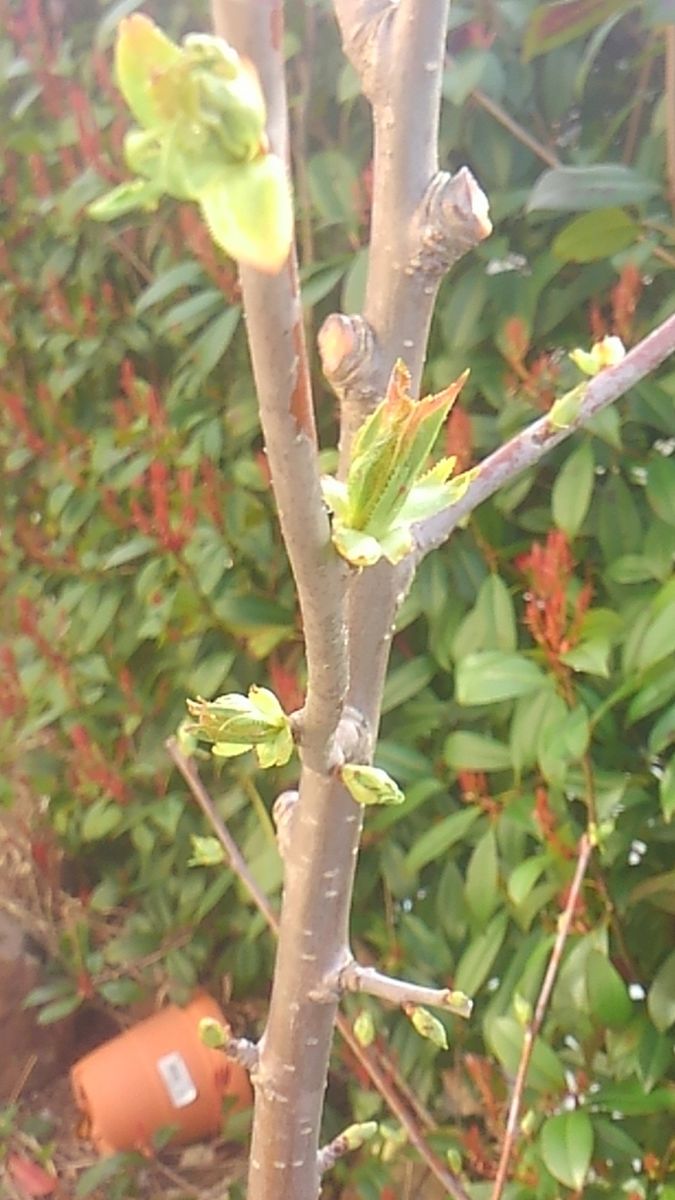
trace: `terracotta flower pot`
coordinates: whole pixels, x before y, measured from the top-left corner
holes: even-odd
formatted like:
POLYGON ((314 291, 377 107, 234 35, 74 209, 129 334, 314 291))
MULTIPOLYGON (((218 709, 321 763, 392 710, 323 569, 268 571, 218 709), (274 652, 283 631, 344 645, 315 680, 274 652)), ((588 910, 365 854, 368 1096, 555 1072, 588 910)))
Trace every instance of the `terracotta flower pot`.
POLYGON ((163 1127, 176 1126, 175 1141, 188 1142, 216 1133, 221 1125, 223 1099, 230 1098, 238 1110, 252 1103, 251 1087, 245 1070, 222 1053, 207 1047, 200 1040, 198 1027, 201 1017, 211 1017, 225 1024, 225 1019, 216 1001, 201 993, 184 1008, 169 1006, 99 1047, 77 1062, 71 1070, 71 1081, 77 1105, 87 1118, 90 1137, 101 1154, 110 1154, 120 1150, 149 1148, 153 1134, 163 1127))

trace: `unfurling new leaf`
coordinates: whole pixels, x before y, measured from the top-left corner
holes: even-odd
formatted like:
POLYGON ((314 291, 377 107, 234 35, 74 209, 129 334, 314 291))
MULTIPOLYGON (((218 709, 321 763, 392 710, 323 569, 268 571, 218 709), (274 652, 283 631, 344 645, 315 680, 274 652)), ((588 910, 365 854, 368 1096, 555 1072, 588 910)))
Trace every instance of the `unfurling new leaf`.
MULTIPOLYGON (((621 339, 615 336, 607 336, 592 346, 590 352, 577 348, 570 352, 569 357, 585 375, 593 377, 609 367, 614 366, 622 361, 626 353, 621 339)), ((586 384, 582 382, 554 402, 548 416, 549 422, 554 428, 561 429, 569 428, 578 417, 586 391, 586 384)))
POLYGON ((380 805, 398 805, 404 802, 405 796, 398 784, 382 769, 367 765, 348 763, 341 768, 340 777, 355 802, 363 806, 380 805))
POLYGON ((443 458, 427 471, 426 465, 441 428, 467 377, 467 371, 441 393, 416 401, 409 395, 410 375, 400 359, 394 367, 385 398, 360 428, 354 440, 346 483, 327 476, 322 480, 324 500, 333 514, 333 541, 339 553, 357 567, 372 565, 384 557, 394 565, 413 549, 412 523, 433 515, 459 498, 467 487, 473 473, 467 472, 450 481, 455 464, 455 458, 443 458))
POLYGON ((163 194, 198 203, 214 241, 235 259, 264 271, 278 272, 289 254, 294 216, 285 165, 269 149, 265 131, 266 115, 265 104, 255 70, 222 39, 208 35, 188 35, 180 46, 173 42, 147 17, 136 13, 121 22, 117 37, 115 64, 118 86, 141 129, 132 129, 125 138, 126 164, 141 178, 121 185, 92 203, 88 211, 93 218, 106 221, 135 209, 154 209, 163 194))
POLYGON ((586 393, 586 384, 582 383, 555 400, 548 414, 549 424, 556 429, 565 429, 570 427, 578 417, 581 410, 581 406, 586 393))
POLYGON ((615 336, 606 336, 600 341, 594 344, 590 352, 577 348, 570 352, 569 356, 584 374, 593 377, 606 368, 616 365, 623 360, 626 352, 621 339, 615 336))
POLYGON ((188 726, 188 730, 195 733, 200 739, 212 743, 212 753, 217 757, 227 758, 235 757, 255 748, 260 766, 264 768, 284 765, 290 758, 293 748, 293 740, 289 719, 272 692, 264 688, 252 686, 247 696, 235 693, 223 695, 212 701, 200 699, 187 701, 188 710, 193 720, 188 726))

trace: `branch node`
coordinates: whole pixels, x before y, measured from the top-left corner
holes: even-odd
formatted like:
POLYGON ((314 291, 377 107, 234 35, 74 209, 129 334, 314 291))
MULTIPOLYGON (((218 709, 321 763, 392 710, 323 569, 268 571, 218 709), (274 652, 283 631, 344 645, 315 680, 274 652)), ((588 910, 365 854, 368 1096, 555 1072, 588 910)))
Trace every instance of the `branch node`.
POLYGON ((372 103, 381 73, 381 69, 387 62, 385 39, 389 34, 397 5, 390 0, 359 0, 356 6, 342 2, 336 4, 336 11, 342 34, 344 51, 358 74, 362 90, 367 99, 372 103))
POLYGON ((317 341, 324 375, 341 402, 346 397, 364 403, 371 403, 377 395, 375 363, 376 343, 372 328, 361 315, 350 315, 335 313, 326 318, 319 331, 317 341))
POLYGON ((309 998, 316 1003, 333 1003, 338 1001, 345 989, 343 978, 352 965, 356 966, 352 955, 348 948, 344 947, 338 958, 337 964, 328 972, 317 986, 309 994, 309 998))
POLYGON ((492 226, 489 217, 489 204, 486 196, 467 167, 462 167, 454 176, 442 171, 437 173, 431 181, 415 218, 418 248, 407 268, 409 274, 419 273, 436 278, 443 276, 462 256, 491 234, 492 226))
POLYGON ((346 762, 369 762, 372 752, 372 737, 370 728, 364 714, 354 706, 346 705, 335 735, 330 762, 331 769, 337 772, 346 762))
POLYGON ((225 1047, 225 1051, 228 1056, 238 1062, 248 1071, 252 1077, 255 1073, 258 1065, 259 1057, 259 1049, 257 1044, 243 1038, 232 1038, 225 1047))
POLYGON ((298 798, 298 791, 293 789, 280 793, 273 804, 272 815, 276 829, 278 846, 281 857, 285 862, 291 845, 295 808, 298 798))

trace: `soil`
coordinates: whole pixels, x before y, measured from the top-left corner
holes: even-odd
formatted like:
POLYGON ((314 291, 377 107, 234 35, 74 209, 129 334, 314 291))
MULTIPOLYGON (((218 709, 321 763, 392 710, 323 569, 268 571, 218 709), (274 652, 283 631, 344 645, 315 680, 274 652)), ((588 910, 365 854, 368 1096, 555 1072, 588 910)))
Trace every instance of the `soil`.
MULTIPOLYGON (((40 813, 23 797, 10 810, 0 812, 0 1200, 28 1200, 41 1195, 58 1200, 79 1200, 86 1172, 101 1162, 86 1136, 70 1087, 69 1070, 76 1060, 120 1030, 114 1012, 85 1006, 67 1019, 41 1027, 34 1009, 23 1008, 27 993, 44 982, 45 962, 56 952, 59 925, 68 907, 78 902, 60 887, 61 859, 49 837, 40 833, 40 813)), ((241 1148, 214 1138, 212 1142, 164 1149, 153 1160, 137 1155, 123 1157, 107 1180, 86 1193, 97 1200, 227 1200, 227 1185, 244 1174, 244 1157, 241 1148)))

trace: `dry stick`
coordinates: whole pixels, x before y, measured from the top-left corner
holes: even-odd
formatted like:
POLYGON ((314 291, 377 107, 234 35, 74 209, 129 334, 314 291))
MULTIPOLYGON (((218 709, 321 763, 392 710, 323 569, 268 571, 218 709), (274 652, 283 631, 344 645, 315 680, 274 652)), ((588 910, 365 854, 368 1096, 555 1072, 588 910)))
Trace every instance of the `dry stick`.
POLYGON ((532 1020, 525 1031, 522 1050, 509 1108, 504 1140, 491 1200, 500 1200, 506 1182, 510 1159, 517 1131, 517 1126, 527 1074, 535 1042, 541 1028, 559 968, 577 900, 587 868, 592 849, 590 838, 585 832, 579 840, 577 865, 565 907, 559 919, 558 930, 532 1020))
MULTIPOLYGON (((255 905, 265 918, 272 931, 278 934, 279 922, 268 898, 254 879, 238 847, 218 813, 212 799, 204 785, 194 762, 182 753, 174 737, 165 742, 168 753, 217 837, 228 858, 230 867, 244 885, 255 905)), ((345 1016, 339 1013, 336 1020, 337 1028, 351 1051, 368 1073, 375 1087, 405 1130, 409 1141, 437 1179, 456 1200, 469 1200, 465 1192, 427 1145, 409 1111, 392 1084, 373 1056, 357 1041, 345 1016)))

